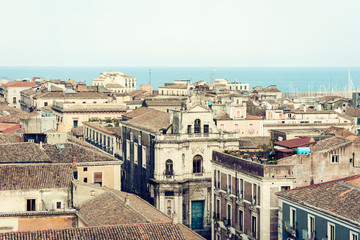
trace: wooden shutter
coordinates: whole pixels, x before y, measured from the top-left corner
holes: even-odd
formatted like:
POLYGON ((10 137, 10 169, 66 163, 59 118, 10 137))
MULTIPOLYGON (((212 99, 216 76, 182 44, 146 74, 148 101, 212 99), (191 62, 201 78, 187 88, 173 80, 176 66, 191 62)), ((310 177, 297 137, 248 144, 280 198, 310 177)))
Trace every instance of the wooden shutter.
POLYGON ((94 175, 94 182, 102 182, 102 172, 95 172, 94 175))

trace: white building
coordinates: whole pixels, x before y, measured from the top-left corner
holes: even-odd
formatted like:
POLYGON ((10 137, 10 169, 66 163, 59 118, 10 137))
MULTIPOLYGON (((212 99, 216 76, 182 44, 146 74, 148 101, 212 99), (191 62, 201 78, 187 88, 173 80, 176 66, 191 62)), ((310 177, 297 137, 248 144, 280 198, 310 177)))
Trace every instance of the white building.
POLYGON ((2 90, 5 100, 8 104, 10 106, 21 109, 20 108, 20 101, 19 103, 20 97, 20 92, 22 91, 36 86, 36 83, 34 82, 22 81, 14 81, 12 82, 6 83, 2 85, 2 90))
POLYGON ((97 78, 93 79, 93 85, 96 86, 102 86, 110 89, 116 92, 128 92, 134 90, 136 90, 136 78, 131 76, 124 75, 124 73, 120 72, 104 72, 97 78))

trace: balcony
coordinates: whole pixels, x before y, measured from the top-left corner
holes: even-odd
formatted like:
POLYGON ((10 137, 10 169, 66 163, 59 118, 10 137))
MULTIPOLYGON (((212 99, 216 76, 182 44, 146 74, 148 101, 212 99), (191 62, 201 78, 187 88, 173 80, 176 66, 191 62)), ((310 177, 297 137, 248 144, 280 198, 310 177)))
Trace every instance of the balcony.
POLYGON ((162 173, 168 178, 170 178, 175 175, 173 170, 166 170, 162 173))
POLYGON ((286 232, 288 232, 291 236, 296 237, 296 223, 295 223, 291 225, 289 221, 285 221, 284 227, 286 232))
POLYGON ((315 238, 315 231, 309 233, 308 229, 303 229, 302 232, 302 236, 304 240, 314 240, 315 238))

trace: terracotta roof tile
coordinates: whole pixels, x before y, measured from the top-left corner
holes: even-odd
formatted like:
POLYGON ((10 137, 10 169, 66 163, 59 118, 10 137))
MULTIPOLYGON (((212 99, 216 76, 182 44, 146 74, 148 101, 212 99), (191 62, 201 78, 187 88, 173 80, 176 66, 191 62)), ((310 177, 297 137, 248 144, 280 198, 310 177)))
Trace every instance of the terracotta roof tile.
POLYGON ((121 199, 116 195, 110 192, 106 192, 106 193, 99 195, 93 199, 82 204, 78 207, 80 215, 85 218, 86 222, 91 226, 114 225, 123 224, 144 223, 148 222, 146 218, 131 208, 130 205, 125 205, 124 199, 121 199))
POLYGON ((60 240, 66 240, 70 239, 74 240, 91 239, 95 240, 114 239, 136 240, 140 239, 155 240, 184 240, 186 239, 180 230, 179 226, 169 223, 161 223, 157 224, 154 223, 150 224, 138 224, 128 225, 108 226, 84 228, 53 229, 30 232, 20 232, 0 233, 0 240, 12 240, 35 239, 60 240))
POLYGON ((10 87, 35 87, 36 85, 36 83, 35 82, 21 81, 11 81, 13 82, 6 83, 1 86, 10 87))
POLYGON ((318 210, 326 212, 327 214, 341 216, 348 219, 360 222, 360 206, 353 203, 358 203, 360 200, 360 191, 353 186, 359 180, 360 176, 353 176, 347 178, 313 185, 275 193, 279 196, 297 203, 303 205, 314 207, 318 210))
POLYGON ((84 147, 77 144, 71 143, 57 144, 59 145, 51 144, 43 144, 41 149, 38 144, 32 143, 14 143, 10 144, 0 144, 0 163, 4 164, 5 163, 72 163, 72 158, 75 157, 77 163, 88 163, 92 162, 95 163, 102 162, 119 161, 119 160, 108 154, 103 153, 97 150, 84 147))
POLYGON ((80 146, 76 144, 70 143, 63 143, 64 148, 57 149, 59 145, 51 144, 43 144, 44 151, 48 157, 52 162, 57 163, 71 163, 74 156, 77 163, 90 162, 98 162, 115 161, 119 161, 112 156, 98 151, 94 149, 94 150, 80 146))
POLYGON ((39 93, 35 96, 33 97, 36 99, 107 99, 108 97, 107 93, 103 92, 84 91, 80 91, 75 93, 53 92, 43 91, 45 92, 39 93))
POLYGON ((262 117, 249 114, 246 114, 246 119, 251 120, 261 120, 262 118, 262 117))
POLYGON ((177 89, 187 89, 188 87, 188 85, 184 84, 170 84, 172 85, 168 85, 159 87, 159 89, 162 88, 177 89))
POLYGON ((311 144, 311 142, 305 138, 306 139, 300 138, 296 138, 298 139, 292 139, 283 141, 275 142, 273 143, 276 145, 277 145, 288 148, 292 148, 306 146, 310 144, 311 144))
POLYGON ((230 120, 230 118, 228 114, 227 113, 223 113, 223 114, 218 115, 214 117, 214 120, 230 120))
POLYGON ((42 163, 40 162, 50 163, 52 162, 50 158, 41 150, 37 144, 33 143, 13 143, 9 144, 1 144, 0 147, 0 162, 1 164, 8 163, 42 163))
POLYGON ((360 117, 360 108, 354 107, 347 107, 345 111, 345 114, 352 117, 360 117))
POLYGON ((351 143, 351 141, 347 139, 340 137, 335 136, 333 137, 327 138, 317 142, 316 144, 311 147, 311 152, 322 151, 331 149, 335 147, 339 147, 339 146, 351 143))
POLYGON ((124 125, 128 125, 153 132, 158 132, 162 130, 163 129, 167 129, 170 125, 170 115, 171 114, 160 111, 153 109, 153 111, 148 111, 144 113, 139 116, 133 118, 122 123, 124 125))
POLYGON ((32 165, 0 165, 0 190, 17 190, 32 189, 55 188, 66 188, 71 186, 72 176, 73 172, 73 168, 72 164, 36 164, 32 165))
POLYGON ((332 126, 330 127, 323 132, 322 135, 333 135, 342 137, 346 137, 350 136, 355 135, 354 133, 344 128, 336 127, 332 126))

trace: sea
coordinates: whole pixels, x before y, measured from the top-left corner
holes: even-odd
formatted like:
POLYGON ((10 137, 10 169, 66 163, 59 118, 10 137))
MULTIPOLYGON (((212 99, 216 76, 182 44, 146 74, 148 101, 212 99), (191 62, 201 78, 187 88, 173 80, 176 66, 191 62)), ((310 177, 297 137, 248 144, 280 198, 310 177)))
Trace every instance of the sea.
POLYGON ((153 89, 157 89, 165 83, 170 83, 176 80, 190 80, 194 82, 202 80, 208 82, 214 79, 224 78, 231 82, 235 81, 249 83, 251 88, 255 86, 261 86, 266 87, 270 85, 276 85, 278 89, 284 92, 335 91, 343 91, 347 90, 349 75, 354 85, 355 89, 360 89, 360 67, 255 67, 127 67, 100 67, 0 67, 0 78, 6 78, 11 80, 18 79, 23 79, 35 77, 40 77, 48 79, 57 79, 66 80, 71 79, 92 85, 92 79, 96 78, 103 72, 119 71, 127 75, 133 76, 137 78, 137 90, 141 84, 153 84, 153 89))

